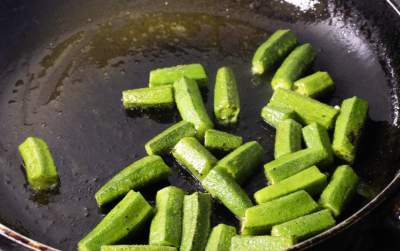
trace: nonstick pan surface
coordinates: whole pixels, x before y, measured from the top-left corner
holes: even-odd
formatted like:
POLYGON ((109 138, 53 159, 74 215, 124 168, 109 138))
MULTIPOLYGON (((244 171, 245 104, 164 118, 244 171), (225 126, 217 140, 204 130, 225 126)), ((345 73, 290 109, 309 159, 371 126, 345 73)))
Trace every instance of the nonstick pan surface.
MULTIPOLYGON (((216 69, 227 64, 234 69, 239 85, 242 107, 239 126, 227 130, 245 137, 245 141, 258 140, 266 149, 264 163, 273 158, 274 130, 261 121, 259 112, 273 94, 268 81, 271 76, 256 78, 250 74, 250 60, 258 44, 276 29, 285 27, 293 30, 302 42, 311 42, 319 53, 313 70, 326 70, 332 75, 337 87, 332 97, 324 101, 336 106, 345 98, 357 95, 369 101, 370 107, 368 120, 355 168, 362 180, 361 192, 339 221, 343 221, 339 227, 299 246, 303 248, 325 238, 359 218, 385 196, 374 197, 387 187, 387 192, 393 188, 398 167, 399 150, 398 109, 398 79, 399 63, 397 55, 390 53, 399 48, 399 31, 393 30, 393 36, 385 37, 390 29, 397 26, 389 21, 392 14, 383 2, 376 4, 376 9, 366 6, 377 1, 305 1, 297 7, 284 1, 95 1, 43 1, 5 1, 1 3, 0 29, 3 37, 0 46, 0 136, 0 222, 26 236, 62 250, 75 250, 77 242, 100 221, 108 209, 98 210, 94 198, 95 191, 122 168, 145 155, 143 145, 152 137, 180 119, 176 110, 152 112, 125 112, 121 105, 121 90, 147 86, 149 71, 155 68, 195 62, 204 64, 210 79, 208 93, 204 93, 209 113, 212 114, 213 90, 216 69), (34 194, 27 185, 17 148, 26 136, 36 135, 47 141, 55 158, 60 177, 60 186, 56 192, 48 194, 34 194), (381 23, 375 21, 378 16, 377 12, 383 15, 381 23), (364 206, 364 211, 352 215, 364 206)), ((200 186, 171 159, 166 158, 175 172, 168 180, 141 192, 153 203, 155 191, 171 183, 188 191, 201 190, 200 186)), ((213 223, 238 224, 237 220, 218 203, 214 203, 213 223)), ((245 190, 250 194, 267 184, 260 165, 259 172, 247 183, 245 190)), ((132 237, 129 241, 146 244, 146 232, 132 237)))

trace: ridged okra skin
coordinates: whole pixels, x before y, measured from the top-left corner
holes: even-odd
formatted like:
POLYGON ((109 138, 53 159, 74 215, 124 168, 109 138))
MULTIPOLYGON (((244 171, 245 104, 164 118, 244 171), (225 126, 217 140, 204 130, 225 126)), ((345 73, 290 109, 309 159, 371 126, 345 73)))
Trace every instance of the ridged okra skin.
POLYGON ((288 119, 280 122, 278 124, 275 137, 274 155, 275 159, 276 159, 286 154, 295 152, 301 150, 302 138, 302 125, 295 121, 296 120, 288 119))
POLYGON ((136 89, 126 90, 122 92, 122 99, 123 105, 125 109, 135 109, 166 108, 173 107, 175 103, 174 102, 174 95, 173 90, 171 86, 162 86, 164 87, 146 88, 142 88, 136 89))
POLYGON ((232 236, 233 238, 236 234, 236 230, 235 227, 223 224, 218 224, 220 225, 215 226, 212 230, 209 238, 207 244, 205 251, 229 251, 230 249, 232 236))
POLYGON ((266 123, 275 128, 277 128, 279 122, 280 122, 287 119, 291 119, 296 120, 297 116, 294 110, 292 109, 276 106, 272 106, 268 103, 267 105, 263 107, 261 112, 261 116, 266 123))
POLYGON ((106 245, 101 247, 101 251, 177 251, 177 248, 173 247, 164 246, 144 245, 106 245))
POLYGON ((204 143, 205 147, 211 150, 215 150, 227 152, 231 151, 237 148, 242 145, 243 141, 242 137, 225 132, 213 129, 210 129, 206 131, 204 139, 204 143))
POLYGON ((316 147, 317 148, 323 148, 326 153, 326 158, 319 163, 316 164, 323 166, 324 167, 331 165, 334 161, 334 156, 330 137, 327 130, 320 125, 316 123, 313 123, 303 128, 302 131, 303 138, 307 147, 310 148, 316 147))
POLYGON ((208 78, 204 68, 201 64, 188 64, 184 65, 180 65, 169 67, 152 70, 150 73, 149 82, 149 86, 151 88, 160 86, 171 85, 176 81, 183 77, 185 77, 196 81, 199 87, 207 87, 208 83, 208 78))
POLYGON ((230 251, 267 251, 265 250, 272 251, 282 251, 287 249, 294 245, 294 241, 290 237, 278 236, 270 236, 266 235, 260 236, 243 236, 239 235, 232 238, 230 251))
POLYGON ((293 90, 302 95, 308 96, 313 98, 317 98, 323 96, 328 93, 333 91, 335 87, 332 79, 330 75, 326 72, 319 71, 315 73, 300 79, 295 82, 294 81, 293 90))

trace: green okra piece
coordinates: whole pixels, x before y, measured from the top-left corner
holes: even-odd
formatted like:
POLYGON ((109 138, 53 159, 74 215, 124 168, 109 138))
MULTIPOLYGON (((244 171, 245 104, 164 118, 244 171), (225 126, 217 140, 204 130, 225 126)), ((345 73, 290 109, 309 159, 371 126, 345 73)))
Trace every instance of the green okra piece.
POLYGON ((183 224, 181 245, 179 250, 184 251, 202 251, 205 249, 210 231, 211 225, 211 199, 209 195, 204 193, 200 193, 196 192, 191 195, 186 195, 184 199, 183 224))
POLYGON ((245 215, 242 225, 241 231, 242 235, 260 235, 268 233, 274 225, 280 224, 310 213, 316 211, 319 207, 318 205, 307 192, 301 190, 285 196, 247 209, 245 215))
POLYGON ((275 137, 275 142, 274 155, 275 159, 276 159, 286 154, 295 152, 301 150, 302 136, 302 125, 295 121, 296 120, 289 119, 279 122, 278 124, 275 137))
POLYGON ((269 70, 278 63, 282 61, 296 46, 298 43, 297 39, 292 31, 287 29, 281 29, 283 30, 278 30, 271 35, 268 40, 261 44, 257 49, 253 57, 252 62, 252 70, 253 74, 260 75, 269 70))
POLYGON ((166 108, 174 106, 174 95, 173 90, 171 86, 162 86, 164 87, 146 88, 142 88, 136 89, 126 90, 122 92, 122 99, 123 105, 125 109, 138 109, 161 108, 166 108))
POLYGON ((315 73, 300 79, 295 82, 294 81, 293 90, 296 92, 302 95, 308 96, 314 98, 320 97, 334 90, 334 83, 330 75, 326 72, 319 71, 315 73))
POLYGON ((320 197, 319 203, 325 208, 329 209, 333 214, 336 217, 340 215, 343 209, 348 202, 355 193, 357 185, 359 180, 357 175, 351 167, 347 165, 343 165, 338 167, 337 167, 328 185, 322 193, 320 197))
POLYGON ((277 107, 272 106, 268 103, 267 105, 263 107, 261 112, 261 116, 266 123, 275 128, 277 127, 278 123, 282 121, 287 119, 291 119, 296 120, 297 116, 294 110, 282 107, 276 106, 277 107))
POLYGON ((197 137, 202 138, 206 130, 213 128, 213 124, 207 113, 199 88, 195 81, 184 77, 174 82, 174 89, 176 104, 182 119, 188 122, 192 123, 197 131, 197 137))
POLYGON ((243 217, 245 213, 245 210, 253 205, 250 199, 246 193, 235 181, 232 176, 219 169, 212 169, 205 178, 201 182, 202 186, 214 197, 216 198, 237 217, 243 217))
POLYGON ((218 224, 220 225, 215 226, 212 230, 209 238, 207 244, 205 251, 228 251, 230 250, 231 240, 236 234, 236 229, 235 227, 223 224, 218 224))
POLYGON ((316 123, 312 123, 302 129, 302 132, 305 143, 308 148, 315 148, 313 147, 319 148, 317 147, 324 149, 327 155, 326 154, 327 157, 319 163, 316 164, 323 166, 327 166, 331 165, 334 161, 332 146, 331 142, 330 137, 326 129, 320 125, 316 123))
POLYGON ((237 123, 240 111, 240 101, 237 86, 236 80, 232 69, 228 67, 223 67, 218 70, 216 77, 214 92, 214 113, 215 117, 220 124, 225 125, 229 125, 237 123))
POLYGON ((332 146, 334 152, 337 157, 348 162, 350 164, 354 162, 357 147, 359 139, 367 117, 368 107, 368 102, 362 99, 357 97, 352 97, 354 98, 345 99, 342 103, 339 115, 336 122, 332 146))
POLYGON ((211 150, 217 150, 227 152, 231 151, 237 148, 242 145, 243 141, 242 137, 238 136, 225 132, 213 129, 208 129, 205 134, 204 141, 204 143, 205 147, 211 150))
POLYGON ((101 251, 176 251, 179 250, 175 247, 162 246, 144 245, 106 245, 101 247, 101 251))
POLYGON ((296 242, 304 240, 320 233, 334 226, 336 223, 330 211, 325 209, 308 215, 303 216, 293 220, 277 225, 273 226, 271 233, 272 236, 284 236, 293 238, 296 242))
POLYGON ((231 246, 230 251, 281 251, 285 250, 289 248, 295 244, 292 238, 281 236, 270 236, 266 235, 260 236, 243 236, 239 235, 233 237, 231 241, 231 246))
POLYGON ((208 78, 204 68, 201 64, 187 64, 185 65, 180 65, 152 70, 150 73, 149 82, 149 87, 154 87, 168 85, 172 85, 176 81, 184 77, 191 79, 197 82, 200 87, 207 87, 208 83, 208 78))
POLYGON ((275 90, 279 88, 288 89, 292 89, 294 82, 300 78, 309 68, 312 64, 316 56, 316 53, 310 43, 306 43, 295 48, 288 56, 283 62, 276 72, 271 82, 272 88, 275 90))
POLYGON ((157 155, 151 155, 136 161, 127 167, 123 169, 113 177, 104 185, 96 192, 95 197, 98 205, 101 206, 107 203, 119 198, 123 196, 131 190, 136 190, 158 181, 165 178, 170 174, 171 170, 165 163, 161 157, 157 155))
POLYGON ((181 189, 173 186, 169 186, 162 189, 157 192, 156 199, 156 208, 157 210, 150 227, 149 242, 150 245, 167 246, 172 246, 178 248, 180 245, 182 229, 183 211, 183 203, 185 192, 181 189))
POLYGON ((256 141, 252 141, 244 144, 233 151, 227 155, 217 163, 216 168, 224 171, 229 174, 240 184, 241 184, 250 177, 261 163, 262 161, 264 150, 262 146, 256 141))
POLYGON ((270 183, 273 184, 277 183, 289 177, 294 175, 311 166, 315 165, 325 159, 326 159, 327 155, 323 149, 319 148, 308 148, 293 153, 287 154, 264 165, 265 174, 270 183))
POLYGON ((302 95, 290 90, 286 90, 279 87, 274 93, 270 101, 270 105, 282 107, 294 110, 298 116, 299 121, 303 124, 310 124, 314 122, 318 123, 326 129, 331 129, 333 126, 337 115, 339 111, 333 107, 326 104, 320 102, 316 100, 302 95))
POLYGON ((85 238, 78 242, 78 251, 100 251, 102 246, 116 243, 127 236, 135 233, 142 228, 142 227, 149 219, 153 214, 153 209, 139 192, 129 191, 123 199, 113 208, 91 232, 87 234, 85 238))
POLYGON ((184 121, 180 121, 165 130, 150 140, 145 144, 145 149, 148 155, 163 155, 171 152, 173 148, 178 142, 181 139, 185 137, 192 137, 196 135, 196 131, 193 125, 189 122, 184 121))
POLYGON ((172 154, 177 161, 182 165, 188 169, 193 176, 201 180, 202 178, 206 176, 211 169, 217 163, 217 159, 194 137, 185 137, 177 143, 172 151, 172 154))
POLYGON ((300 190, 304 190, 313 196, 318 195, 323 191, 327 184, 327 176, 321 172, 315 165, 311 167, 306 169, 277 183, 268 186, 258 191, 254 195, 255 200, 259 204, 273 200, 286 195, 300 190))
POLYGON ((47 190, 56 187, 58 183, 58 176, 57 169, 47 143, 43 140, 39 138, 35 137, 27 137, 24 142, 20 144, 18 148, 21 156, 24 162, 24 168, 26 172, 27 179, 30 186, 33 190, 47 190))

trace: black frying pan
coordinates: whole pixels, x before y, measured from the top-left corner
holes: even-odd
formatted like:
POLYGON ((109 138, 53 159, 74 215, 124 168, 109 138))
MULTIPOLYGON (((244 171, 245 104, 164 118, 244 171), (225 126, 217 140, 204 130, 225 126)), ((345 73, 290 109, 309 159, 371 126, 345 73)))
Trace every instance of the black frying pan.
MULTIPOLYGON (((149 69, 198 61, 206 67, 211 81, 206 105, 211 113, 213 81, 217 67, 231 65, 237 74, 242 104, 241 123, 230 131, 244 136, 245 140, 257 139, 266 148, 265 163, 272 158, 274 130, 260 120, 259 111, 271 96, 271 87, 265 82, 271 77, 255 78, 250 75, 249 61, 257 45, 277 28, 288 27, 294 30, 301 41, 311 42, 319 51, 314 70, 329 70, 338 87, 328 102, 335 106, 344 98, 356 95, 368 100, 370 104, 369 118, 355 168, 362 180, 367 198, 358 196, 334 228, 298 245, 293 249, 303 249, 314 245, 347 228, 365 216, 399 185, 398 169, 400 132, 399 127, 400 19, 386 2, 374 0, 340 1, 296 1, 300 7, 281 1, 139 1, 117 0, 56 1, 52 0, 29 1, 3 0, 0 4, 0 86, 0 222, 9 228, 0 225, 0 234, 41 250, 52 250, 30 240, 22 235, 62 250, 75 250, 77 242, 100 221, 106 211, 99 211, 94 200, 94 192, 119 170, 145 154, 143 145, 149 138, 180 119, 176 111, 157 113, 126 113, 121 106, 121 90, 140 87, 147 85, 149 69), (50 146, 59 170, 61 185, 56 193, 35 195, 27 186, 16 146, 31 134, 45 139, 50 146)), ((152 202, 156 190, 170 183, 192 191, 199 189, 198 185, 171 160, 166 160, 174 168, 174 174, 169 180, 143 192, 146 198, 152 202)), ((239 223, 221 206, 214 202, 213 222, 239 223)), ((260 165, 260 172, 245 186, 250 195, 266 184, 260 165)), ((146 243, 146 233, 131 238, 134 243, 146 243)))

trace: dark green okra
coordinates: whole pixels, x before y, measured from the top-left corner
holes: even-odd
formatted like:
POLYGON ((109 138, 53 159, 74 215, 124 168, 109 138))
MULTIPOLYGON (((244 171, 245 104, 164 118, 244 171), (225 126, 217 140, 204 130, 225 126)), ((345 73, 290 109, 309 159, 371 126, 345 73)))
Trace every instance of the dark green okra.
POLYGON ((283 62, 276 72, 271 82, 273 90, 280 88, 287 89, 292 89, 293 83, 301 77, 308 69, 312 64, 316 56, 316 54, 311 44, 307 43, 299 46, 294 49, 283 62))
POLYGON ((275 159, 276 159, 286 154, 295 152, 301 150, 302 136, 302 125, 295 121, 296 120, 289 119, 279 122, 276 131, 275 140, 274 155, 275 159))
POLYGON ((277 127, 278 123, 286 119, 291 119, 296 120, 297 116, 294 110, 282 107, 276 106, 277 107, 272 106, 268 103, 266 106, 262 108, 261 115, 264 121, 270 125, 275 128, 277 127))
POLYGON ((292 238, 281 236, 270 236, 266 235, 260 236, 243 236, 239 235, 232 238, 230 251, 281 251, 285 250, 289 248, 295 244, 292 238))
POLYGON ((295 82, 294 81, 293 90, 302 95, 308 96, 314 98, 320 97, 334 90, 334 83, 332 79, 328 73, 326 72, 318 71, 318 72, 300 79, 295 82))
POLYGON ((136 233, 153 214, 153 209, 139 192, 129 191, 125 197, 113 208, 91 232, 83 239, 78 244, 78 251, 100 251, 101 246, 115 243, 127 236, 136 233))
POLYGON ((278 30, 271 35, 268 40, 261 44, 257 49, 253 57, 252 62, 252 70, 253 74, 260 75, 269 70, 278 63, 279 63, 294 49, 298 42, 293 32, 287 29, 281 29, 283 30, 278 30))
POLYGON ((130 90, 126 90, 122 92, 122 99, 123 105, 125 109, 142 109, 155 108, 159 108, 174 107, 174 97, 173 90, 171 86, 162 86, 164 87, 146 88, 134 89, 130 90))
POLYGON ((142 245, 106 245, 101 247, 101 251, 177 251, 177 248, 175 247, 162 246, 142 245))
POLYGON ((150 73, 149 83, 149 87, 154 87, 168 85, 172 85, 176 81, 183 77, 186 77, 193 80, 197 82, 200 87, 207 87, 208 82, 208 78, 204 68, 201 64, 188 64, 184 65, 180 65, 152 70, 150 73))
POLYGON ((34 137, 27 137, 24 142, 20 144, 18 148, 21 156, 24 162, 24 168, 26 172, 27 179, 30 186, 33 190, 45 190, 53 188, 57 186, 58 182, 58 175, 56 167, 53 158, 46 142, 40 138, 34 137))
POLYGON ((354 162, 357 147, 359 139, 367 117, 368 107, 368 102, 364 100, 356 97, 343 100, 339 115, 336 122, 332 146, 334 152, 337 157, 348 162, 350 164, 354 162))
POLYGON ((235 227, 223 224, 218 224, 220 225, 215 226, 212 230, 209 238, 207 244, 205 251, 230 251, 231 239, 236 235, 236 231, 235 227))
POLYGON ((316 164, 323 166, 328 166, 332 164, 334 160, 333 152, 330 137, 326 129, 324 128, 320 125, 316 123, 312 123, 302 129, 302 132, 305 143, 308 148, 318 147, 324 149, 327 155, 326 154, 327 157, 319 163, 316 164))
POLYGON ((134 190, 142 188, 145 186, 158 181, 165 178, 170 174, 171 170, 165 163, 161 157, 156 155, 151 155, 136 161, 130 165, 119 172, 97 191, 95 195, 96 200, 98 205, 101 206, 107 203, 119 198, 123 196, 131 190, 134 190))
POLYGON ((173 186, 169 186, 162 189, 157 192, 156 199, 156 207, 157 211, 152 221, 150 229, 149 240, 149 245, 168 246, 172 246, 178 248, 180 245, 182 229, 183 209, 183 203, 185 192, 181 189, 173 186))
POLYGON ((217 150, 227 152, 231 151, 237 148, 242 145, 243 140, 242 137, 231 134, 226 132, 220 131, 213 129, 208 129, 205 134, 204 141, 204 143, 205 147, 211 150, 217 150))
POLYGON ((228 67, 222 67, 217 72, 215 85, 214 92, 214 114, 219 124, 226 125, 236 124, 237 123, 240 111, 240 101, 237 86, 236 80, 232 69, 228 67))

